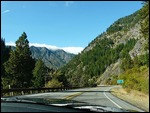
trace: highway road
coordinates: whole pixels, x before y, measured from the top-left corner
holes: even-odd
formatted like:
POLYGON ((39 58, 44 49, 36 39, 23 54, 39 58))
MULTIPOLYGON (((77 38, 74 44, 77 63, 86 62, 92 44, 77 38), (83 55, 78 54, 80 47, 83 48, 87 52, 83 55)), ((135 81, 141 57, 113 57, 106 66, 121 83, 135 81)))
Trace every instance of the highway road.
POLYGON ((81 95, 74 98, 72 99, 74 100, 78 100, 83 102, 87 102, 93 104, 101 105, 106 106, 115 107, 123 109, 128 109, 137 111, 141 112, 145 112, 144 111, 124 101, 116 97, 110 93, 110 89, 114 87, 119 87, 117 86, 109 86, 105 87, 98 87, 92 88, 87 91, 81 95))
MULTIPOLYGON (((144 111, 124 101, 114 96, 110 93, 110 89, 116 87, 121 87, 119 86, 104 86, 100 87, 86 88, 84 88, 71 90, 60 92, 55 92, 41 93, 29 95, 16 96, 19 98, 25 98, 23 97, 34 98, 51 98, 64 99, 80 101, 85 102, 92 104, 93 104, 99 105, 112 107, 124 109, 136 110, 134 111, 144 112, 144 111)), ((12 98, 14 98, 13 96, 12 98)))

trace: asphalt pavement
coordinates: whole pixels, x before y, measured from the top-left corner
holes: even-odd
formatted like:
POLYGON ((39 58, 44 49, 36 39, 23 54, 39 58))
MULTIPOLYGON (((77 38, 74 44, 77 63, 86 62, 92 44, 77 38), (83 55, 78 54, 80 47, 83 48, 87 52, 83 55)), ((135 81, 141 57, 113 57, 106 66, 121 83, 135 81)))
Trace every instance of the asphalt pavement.
POLYGON ((110 89, 116 87, 121 87, 119 86, 101 86, 97 87, 89 88, 85 88, 70 90, 59 92, 53 92, 41 93, 28 95, 24 95, 12 97, 10 98, 16 98, 14 97, 23 98, 27 97, 30 98, 50 98, 63 99, 74 100, 84 102, 88 102, 86 103, 92 104, 106 106, 118 108, 124 109, 128 110, 128 109, 137 111, 141 112, 145 112, 144 111, 133 105, 131 105, 131 104, 120 99, 111 94, 111 93, 110 89))

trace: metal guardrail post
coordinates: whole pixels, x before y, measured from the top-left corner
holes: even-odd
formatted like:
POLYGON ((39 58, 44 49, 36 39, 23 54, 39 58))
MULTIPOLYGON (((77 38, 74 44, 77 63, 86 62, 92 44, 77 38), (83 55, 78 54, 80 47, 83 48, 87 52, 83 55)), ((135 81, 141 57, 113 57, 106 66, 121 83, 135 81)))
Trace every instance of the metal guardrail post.
POLYGON ((22 91, 21 90, 21 94, 24 95, 24 92, 22 91))

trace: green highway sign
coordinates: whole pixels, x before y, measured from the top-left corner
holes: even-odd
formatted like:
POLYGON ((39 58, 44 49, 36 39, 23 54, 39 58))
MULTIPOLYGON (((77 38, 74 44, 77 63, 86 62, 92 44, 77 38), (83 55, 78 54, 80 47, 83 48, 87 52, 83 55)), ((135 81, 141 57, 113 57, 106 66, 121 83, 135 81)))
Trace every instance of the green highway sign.
POLYGON ((124 83, 124 80, 117 80, 117 83, 120 84, 124 83))

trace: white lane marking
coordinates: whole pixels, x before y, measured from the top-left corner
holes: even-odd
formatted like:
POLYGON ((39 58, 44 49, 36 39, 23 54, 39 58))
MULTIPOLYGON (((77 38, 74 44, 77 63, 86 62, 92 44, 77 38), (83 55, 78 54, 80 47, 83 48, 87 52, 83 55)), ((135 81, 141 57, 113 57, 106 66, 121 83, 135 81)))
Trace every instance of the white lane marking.
POLYGON ((121 108, 123 107, 120 106, 108 97, 105 92, 106 91, 105 89, 104 94, 106 97, 108 99, 114 104, 118 107, 121 108))

